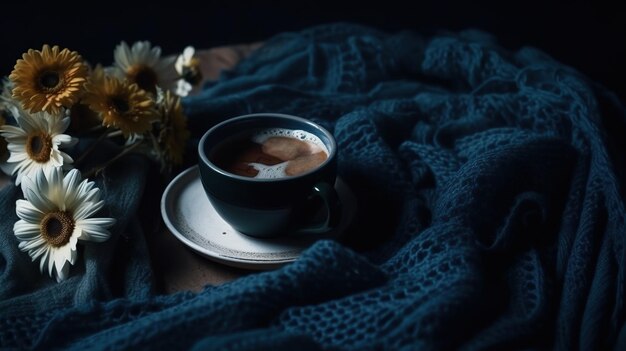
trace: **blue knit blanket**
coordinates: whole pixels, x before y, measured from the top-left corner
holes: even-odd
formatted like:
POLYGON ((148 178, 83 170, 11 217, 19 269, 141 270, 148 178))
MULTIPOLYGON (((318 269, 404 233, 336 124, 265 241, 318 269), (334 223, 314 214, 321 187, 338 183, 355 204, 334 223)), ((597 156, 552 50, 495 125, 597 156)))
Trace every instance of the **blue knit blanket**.
POLYGON ((618 99, 576 71, 529 47, 510 52, 497 45, 492 36, 473 31, 425 36, 410 32, 390 34, 355 25, 333 24, 275 36, 258 51, 185 103, 191 130, 196 138, 211 126, 230 117, 257 112, 289 113, 312 119, 333 131, 339 146, 339 173, 357 196, 359 211, 343 242, 318 241, 295 262, 277 270, 247 276, 221 286, 207 286, 201 293, 154 294, 151 260, 168 260, 167 256, 149 257, 139 213, 142 196, 163 190, 146 181, 153 176, 147 162, 135 155, 121 160, 98 181, 110 214, 119 219, 108 242, 83 248, 68 280, 58 284, 40 272, 27 254, 20 251, 12 230, 19 187, 5 187, 0 194, 0 347, 10 349, 91 349, 304 350, 327 349, 366 350, 460 349, 467 350, 557 349, 561 350, 626 349, 625 298, 626 266, 624 189, 626 114, 618 99))

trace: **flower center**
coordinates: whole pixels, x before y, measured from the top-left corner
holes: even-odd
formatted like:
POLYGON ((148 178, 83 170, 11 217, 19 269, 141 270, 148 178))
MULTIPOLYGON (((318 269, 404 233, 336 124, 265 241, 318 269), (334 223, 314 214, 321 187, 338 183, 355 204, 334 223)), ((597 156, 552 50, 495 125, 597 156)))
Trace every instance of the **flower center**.
POLYGON ((202 79, 202 76, 200 72, 193 67, 184 67, 183 70, 183 76, 182 74, 183 79, 189 83, 194 86, 200 83, 202 79))
POLYGON ((26 144, 26 150, 30 158, 35 161, 39 163, 44 163, 49 161, 52 148, 52 140, 50 136, 46 133, 40 132, 39 134, 35 134, 29 135, 26 144))
POLYGON ((155 71, 151 67, 144 65, 137 66, 131 67, 128 74, 131 81, 135 83, 142 89, 156 94, 156 86, 158 82, 158 77, 155 71))
POLYGON ((56 90, 60 86, 61 78, 58 72, 52 71, 45 71, 40 75, 39 80, 39 84, 42 89, 47 92, 56 90))
POLYGON ((41 230, 42 238, 45 240, 51 245, 55 247, 61 247, 68 243, 71 236, 74 230, 75 224, 71 213, 64 211, 57 211, 55 212, 47 213, 41 222, 41 230))
POLYGON ((125 113, 129 111, 130 110, 130 106, 127 100, 128 99, 122 98, 124 97, 115 96, 117 97, 113 97, 110 99, 110 103, 115 110, 119 113, 125 113))

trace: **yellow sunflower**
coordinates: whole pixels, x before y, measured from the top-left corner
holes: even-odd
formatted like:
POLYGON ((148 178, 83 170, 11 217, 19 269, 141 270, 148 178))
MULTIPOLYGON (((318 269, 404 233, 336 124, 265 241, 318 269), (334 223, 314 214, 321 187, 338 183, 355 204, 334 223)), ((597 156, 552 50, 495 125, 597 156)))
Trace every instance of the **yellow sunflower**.
POLYGON ((14 83, 13 97, 22 103, 25 109, 33 113, 43 111, 58 115, 63 107, 69 108, 77 101, 82 90, 88 74, 88 70, 79 53, 65 49, 61 50, 57 45, 51 48, 46 44, 41 51, 31 49, 18 60, 9 78, 14 83))
POLYGON ((176 166, 182 164, 186 141, 189 139, 190 134, 187 128, 187 118, 183 113, 180 98, 174 95, 169 91, 165 91, 163 101, 160 107, 161 119, 161 126, 158 138, 158 142, 161 156, 161 160, 165 165, 172 166, 176 166))
POLYGON ((102 79, 95 79, 86 84, 85 88, 87 92, 82 100, 89 108, 99 114, 104 126, 117 128, 121 130, 125 137, 145 132, 151 129, 151 123, 158 119, 158 112, 155 107, 155 103, 150 97, 147 92, 139 88, 137 84, 122 81, 114 77, 107 76, 103 76, 102 79))

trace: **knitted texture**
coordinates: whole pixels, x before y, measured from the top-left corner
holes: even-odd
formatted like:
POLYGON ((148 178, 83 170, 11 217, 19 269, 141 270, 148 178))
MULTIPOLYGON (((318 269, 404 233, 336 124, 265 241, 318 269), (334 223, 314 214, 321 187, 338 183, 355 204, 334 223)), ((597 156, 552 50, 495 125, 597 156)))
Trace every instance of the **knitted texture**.
POLYGON ((355 193, 359 212, 341 242, 322 240, 307 249, 297 261, 275 271, 253 274, 218 287, 207 286, 201 293, 186 292, 165 296, 152 293, 150 262, 136 214, 139 200, 144 191, 147 164, 127 158, 98 180, 111 215, 119 219, 109 243, 85 247, 68 280, 59 284, 40 274, 27 255, 19 251, 12 231, 15 200, 22 195, 12 186, 0 192, 0 298, 0 346, 8 348, 62 349, 106 349, 287 350, 343 349, 347 350, 444 349, 626 349, 625 306, 625 211, 623 197, 625 110, 614 96, 575 71, 528 47, 512 52, 499 47, 492 36, 474 31, 426 36, 411 32, 389 34, 356 25, 334 24, 276 36, 218 81, 206 85, 201 93, 184 101, 195 142, 212 125, 237 115, 261 112, 287 113, 311 119, 333 131, 339 146, 339 174, 355 193))

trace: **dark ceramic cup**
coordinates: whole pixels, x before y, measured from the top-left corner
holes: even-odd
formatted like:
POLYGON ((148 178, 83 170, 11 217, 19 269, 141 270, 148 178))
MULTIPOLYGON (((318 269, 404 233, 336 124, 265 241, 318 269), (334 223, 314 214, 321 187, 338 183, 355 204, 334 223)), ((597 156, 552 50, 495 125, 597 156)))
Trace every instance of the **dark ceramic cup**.
POLYGON ((220 216, 236 230, 250 236, 266 238, 284 235, 320 234, 329 232, 338 224, 341 213, 341 205, 334 187, 337 170, 337 146, 332 134, 321 126, 309 120, 289 115, 269 113, 259 113, 232 118, 214 126, 204 134, 198 145, 201 182, 210 201, 220 216), (316 167, 297 175, 268 179, 239 175, 225 169, 220 160, 223 156, 223 144, 234 143, 258 131, 269 129, 303 131, 318 138, 328 152, 326 160, 316 167))

